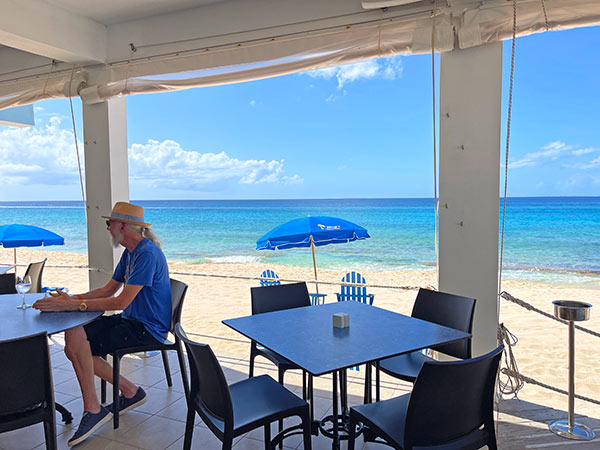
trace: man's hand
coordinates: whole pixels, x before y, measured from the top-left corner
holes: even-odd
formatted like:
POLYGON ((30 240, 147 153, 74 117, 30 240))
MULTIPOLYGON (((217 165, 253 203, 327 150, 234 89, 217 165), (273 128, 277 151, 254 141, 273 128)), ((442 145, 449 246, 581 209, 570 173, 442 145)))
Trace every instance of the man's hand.
POLYGON ((43 311, 71 311, 79 309, 80 300, 70 296, 63 291, 59 291, 53 292, 49 292, 50 296, 39 299, 33 304, 33 308, 43 311))

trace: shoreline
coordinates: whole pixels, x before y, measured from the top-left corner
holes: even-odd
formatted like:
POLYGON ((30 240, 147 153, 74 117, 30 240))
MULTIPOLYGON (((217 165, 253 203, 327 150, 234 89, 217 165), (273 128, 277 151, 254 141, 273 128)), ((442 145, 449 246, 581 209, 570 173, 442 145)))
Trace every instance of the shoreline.
MULTIPOLYGON (((222 320, 251 314, 250 305, 250 288, 260 284, 256 279, 220 278, 224 276, 243 277, 258 277, 263 270, 270 268, 282 279, 313 280, 313 269, 308 268, 256 263, 220 263, 188 264, 170 261, 169 268, 172 273, 187 273, 173 276, 189 285, 182 318, 182 326, 200 341, 209 343, 219 355, 233 354, 247 358, 248 346, 243 337, 221 324, 222 320), (203 276, 212 274, 220 277, 203 276)), ((521 373, 561 389, 567 389, 567 327, 563 324, 546 318, 503 299, 500 306, 500 320, 519 340, 513 351, 521 373)), ((581 300, 592 304, 591 320, 579 324, 600 333, 600 290, 582 286, 553 285, 525 280, 504 279, 501 287, 515 297, 523 300, 552 315, 554 299, 581 300)), ((18 249, 18 263, 23 264, 48 258, 43 280, 45 285, 67 286, 72 294, 88 291, 88 269, 81 267, 87 264, 87 255, 35 249, 18 249)), ((598 338, 585 333, 576 332, 576 385, 578 394, 600 400, 600 379, 596 376, 600 361, 600 347, 598 338)), ((372 271, 359 269, 369 285, 437 287, 435 270, 372 271)), ((367 288, 376 297, 373 305, 409 316, 417 291, 385 288, 367 288)), ((528 401, 564 410, 567 404, 567 397, 527 383, 519 396, 528 401)), ((319 270, 319 279, 324 282, 338 283, 347 271, 324 270, 319 270)), ((591 414, 595 417, 600 414, 596 405, 577 400, 576 411, 580 414, 591 414)), ((339 285, 320 284, 319 291, 327 294, 327 303, 336 301, 335 291, 339 292, 339 285)), ((1 248, 0 262, 12 262, 12 249, 1 248)), ((314 293, 314 284, 308 283, 309 291, 314 293)), ((17 267, 21 275, 25 267, 17 267)))

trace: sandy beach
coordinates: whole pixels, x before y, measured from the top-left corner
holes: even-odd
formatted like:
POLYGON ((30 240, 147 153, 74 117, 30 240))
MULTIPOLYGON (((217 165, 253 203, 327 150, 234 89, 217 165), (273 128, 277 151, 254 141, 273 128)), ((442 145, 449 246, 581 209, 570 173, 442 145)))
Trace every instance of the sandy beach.
MULTIPOLYGON (((210 343, 218 354, 248 355, 248 345, 246 339, 222 325, 221 320, 250 314, 250 287, 259 285, 258 280, 197 276, 201 274, 255 277, 268 267, 257 263, 243 263, 186 264, 170 262, 171 276, 189 284, 183 316, 183 326, 196 340, 210 343)), ((503 300, 500 319, 519 340, 514 350, 519 370, 525 375, 561 389, 567 389, 567 326, 503 300)), ((569 299, 585 301, 592 304, 591 320, 581 325, 600 333, 600 290, 520 281, 504 280, 503 289, 547 312, 552 313, 552 299, 569 299)), ((19 274, 24 273, 26 263, 48 258, 44 274, 44 285, 68 286, 72 294, 88 290, 87 268, 73 268, 87 265, 87 255, 32 249, 18 249, 19 274)), ((576 336, 576 390, 578 394, 600 400, 600 379, 597 375, 600 362, 600 338, 577 331, 576 336)), ((370 285, 435 287, 435 271, 361 271, 370 285)), ((372 288, 377 306, 409 315, 417 291, 386 288, 372 288)), ((518 397, 529 402, 566 410, 567 397, 527 383, 518 397)), ((283 279, 312 280, 312 268, 281 266, 270 266, 283 279)), ((578 400, 575 407, 578 413, 600 418, 600 407, 591 403, 578 400)), ((345 272, 321 270, 318 278, 325 282, 339 282, 345 272)), ((335 292, 339 290, 339 286, 320 284, 319 291, 328 294, 327 302, 335 301, 335 292)), ((0 264, 12 264, 12 249, 0 249, 0 264)), ((315 286, 309 284, 309 291, 315 286)))

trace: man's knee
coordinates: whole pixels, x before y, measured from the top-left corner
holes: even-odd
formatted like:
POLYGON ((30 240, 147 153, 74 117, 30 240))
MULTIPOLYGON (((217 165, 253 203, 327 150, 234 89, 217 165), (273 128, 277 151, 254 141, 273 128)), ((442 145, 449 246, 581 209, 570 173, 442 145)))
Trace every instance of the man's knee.
POLYGON ((66 355, 68 359, 72 361, 75 356, 79 353, 84 345, 88 345, 86 332, 82 326, 65 331, 65 346, 64 350, 66 355))

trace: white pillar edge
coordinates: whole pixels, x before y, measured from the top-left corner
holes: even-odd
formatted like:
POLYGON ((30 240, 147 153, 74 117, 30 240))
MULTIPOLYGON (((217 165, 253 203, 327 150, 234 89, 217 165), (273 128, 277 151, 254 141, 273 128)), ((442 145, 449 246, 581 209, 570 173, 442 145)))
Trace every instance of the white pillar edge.
POLYGON ((90 290, 104 286, 109 280, 122 252, 122 248, 114 248, 111 244, 105 221, 101 216, 109 214, 116 201, 129 201, 126 101, 126 97, 116 97, 101 103, 90 105, 83 103, 83 116, 85 151, 85 181, 87 205, 88 263, 90 267, 89 278, 90 290))
POLYGON ((438 288, 443 291, 477 299, 473 328, 473 356, 484 354, 497 346, 498 307, 497 309, 499 190, 502 78, 502 42, 461 50, 456 50, 441 54, 440 85, 439 239, 439 261, 438 288))

